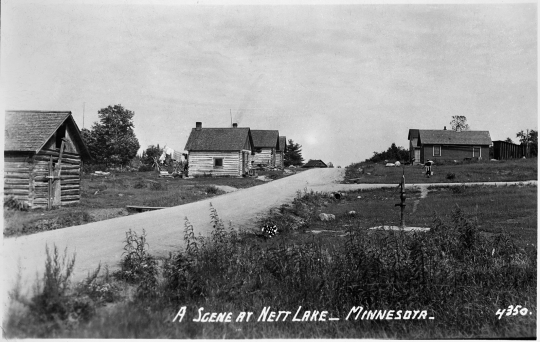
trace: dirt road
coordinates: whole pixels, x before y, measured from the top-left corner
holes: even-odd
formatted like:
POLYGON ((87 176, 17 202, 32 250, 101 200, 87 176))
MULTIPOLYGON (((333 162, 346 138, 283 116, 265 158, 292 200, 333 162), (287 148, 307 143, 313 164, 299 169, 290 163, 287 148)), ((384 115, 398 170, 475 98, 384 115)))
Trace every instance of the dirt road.
POLYGON ((122 256, 125 233, 130 229, 140 234, 144 228, 147 234, 150 252, 158 256, 164 256, 183 247, 183 231, 186 216, 193 226, 196 234, 208 234, 211 229, 210 201, 226 225, 230 222, 237 228, 255 228, 259 218, 267 214, 270 209, 293 200, 297 192, 305 189, 324 192, 387 187, 394 187, 398 184, 336 184, 344 177, 344 169, 315 169, 299 173, 295 175, 254 187, 240 190, 209 199, 180 206, 123 217, 15 238, 3 239, 3 292, 12 288, 19 273, 24 287, 29 290, 37 275, 43 273, 46 247, 54 244, 62 251, 66 248, 69 255, 76 253, 76 261, 73 281, 81 280, 100 263, 109 265, 111 270, 115 269, 122 256))

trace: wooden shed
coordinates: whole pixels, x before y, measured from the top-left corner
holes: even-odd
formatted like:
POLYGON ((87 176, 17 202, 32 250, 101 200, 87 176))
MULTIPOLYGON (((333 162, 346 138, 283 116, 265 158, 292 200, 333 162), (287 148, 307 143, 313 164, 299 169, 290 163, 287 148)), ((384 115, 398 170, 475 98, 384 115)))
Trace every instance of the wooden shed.
POLYGON ((506 141, 502 141, 493 141, 493 158, 498 160, 509 159, 515 159, 522 158, 526 156, 526 145, 520 144, 520 145, 512 143, 506 141))
POLYGON ((284 162, 284 155, 287 150, 286 137, 284 136, 279 136, 279 144, 277 152, 276 150, 275 167, 282 169, 285 167, 284 162))
POLYGON ((252 157, 253 164, 258 165, 263 165, 271 167, 276 167, 276 152, 279 148, 279 131, 275 130, 250 130, 253 138, 254 155, 252 157))
POLYGON ((253 148, 253 142, 250 129, 238 127, 226 128, 202 128, 202 123, 197 121, 195 129, 193 127, 184 150, 188 151, 189 176, 201 176, 205 175, 216 176, 241 176, 247 173, 249 169, 249 161, 253 148))
POLYGON ((489 147, 492 143, 489 131, 464 131, 458 132, 451 130, 434 130, 410 129, 408 139, 410 142, 410 159, 415 163, 424 163, 429 159, 436 161, 441 160, 449 161, 454 160, 462 160, 467 159, 472 160, 489 159, 489 147))
POLYGON ((69 111, 6 111, 5 120, 4 169, 4 196, 12 196, 18 200, 26 203, 30 209, 41 208, 49 208, 79 203, 80 199, 80 187, 81 165, 82 161, 91 159, 89 151, 83 141, 78 127, 69 111))

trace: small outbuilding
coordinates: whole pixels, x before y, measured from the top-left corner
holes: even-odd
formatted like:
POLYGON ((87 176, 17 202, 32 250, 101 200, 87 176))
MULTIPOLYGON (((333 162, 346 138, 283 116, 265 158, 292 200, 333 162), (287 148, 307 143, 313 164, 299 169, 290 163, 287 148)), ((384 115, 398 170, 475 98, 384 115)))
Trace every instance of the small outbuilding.
POLYGON ((82 138, 80 130, 74 120, 70 111, 6 111, 5 120, 4 169, 4 196, 11 196, 27 205, 30 209, 41 208, 50 208, 79 203, 81 198, 80 185, 82 161, 90 160, 91 156, 82 138))
POLYGON ((306 168, 326 168, 328 167, 326 163, 325 163, 321 160, 309 160, 309 161, 301 167, 306 168))
POLYGON ((470 160, 489 159, 489 147, 492 143, 489 131, 464 131, 458 132, 451 130, 432 130, 410 129, 408 135, 410 155, 410 161, 414 164, 422 164, 429 159, 434 161, 443 160, 462 160, 466 159, 470 160))
POLYGON ((263 165, 271 167, 276 167, 276 153, 279 149, 279 130, 251 130, 253 141, 254 155, 252 156, 252 160, 254 165, 263 165))
POLYGON ((195 128, 193 128, 184 149, 188 152, 189 176, 242 176, 249 171, 249 167, 250 157, 253 150, 253 141, 250 129, 235 126, 228 128, 203 128, 201 122, 197 122, 195 128))

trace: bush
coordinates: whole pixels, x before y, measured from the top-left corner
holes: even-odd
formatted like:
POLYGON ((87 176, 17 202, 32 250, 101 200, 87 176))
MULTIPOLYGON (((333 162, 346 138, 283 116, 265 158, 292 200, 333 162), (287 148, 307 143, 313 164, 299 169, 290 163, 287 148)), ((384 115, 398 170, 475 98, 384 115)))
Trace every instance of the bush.
POLYGON ((207 186, 204 191, 208 194, 217 194, 219 193, 219 189, 215 186, 212 185, 208 186, 207 186))
POLYGON ((454 180, 456 177, 455 173, 447 173, 446 178, 446 179, 450 180, 454 180))
POLYGON ((28 210, 28 206, 26 202, 18 200, 13 196, 7 196, 9 197, 4 197, 4 208, 10 209, 13 210, 24 211, 28 210))
POLYGON ((154 257, 147 252, 148 245, 146 241, 146 234, 144 230, 141 236, 134 232, 130 229, 126 234, 125 244, 124 248, 123 257, 121 261, 121 269, 115 274, 118 278, 133 284, 138 284, 136 295, 139 297, 145 297, 156 295, 157 277, 157 263, 154 257))
POLYGON ((152 171, 155 169, 150 165, 142 165, 138 168, 138 172, 147 172, 152 171))

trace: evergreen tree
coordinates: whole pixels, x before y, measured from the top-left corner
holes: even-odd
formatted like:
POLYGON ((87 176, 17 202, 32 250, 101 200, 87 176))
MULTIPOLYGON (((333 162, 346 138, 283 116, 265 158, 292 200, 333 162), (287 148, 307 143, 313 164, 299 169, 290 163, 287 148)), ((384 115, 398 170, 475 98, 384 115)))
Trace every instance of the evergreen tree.
POLYGON ((294 143, 292 139, 289 139, 287 147, 287 150, 284 155, 284 164, 286 167, 292 165, 296 166, 300 166, 302 165, 304 160, 302 156, 301 151, 302 146, 297 143, 294 143))

